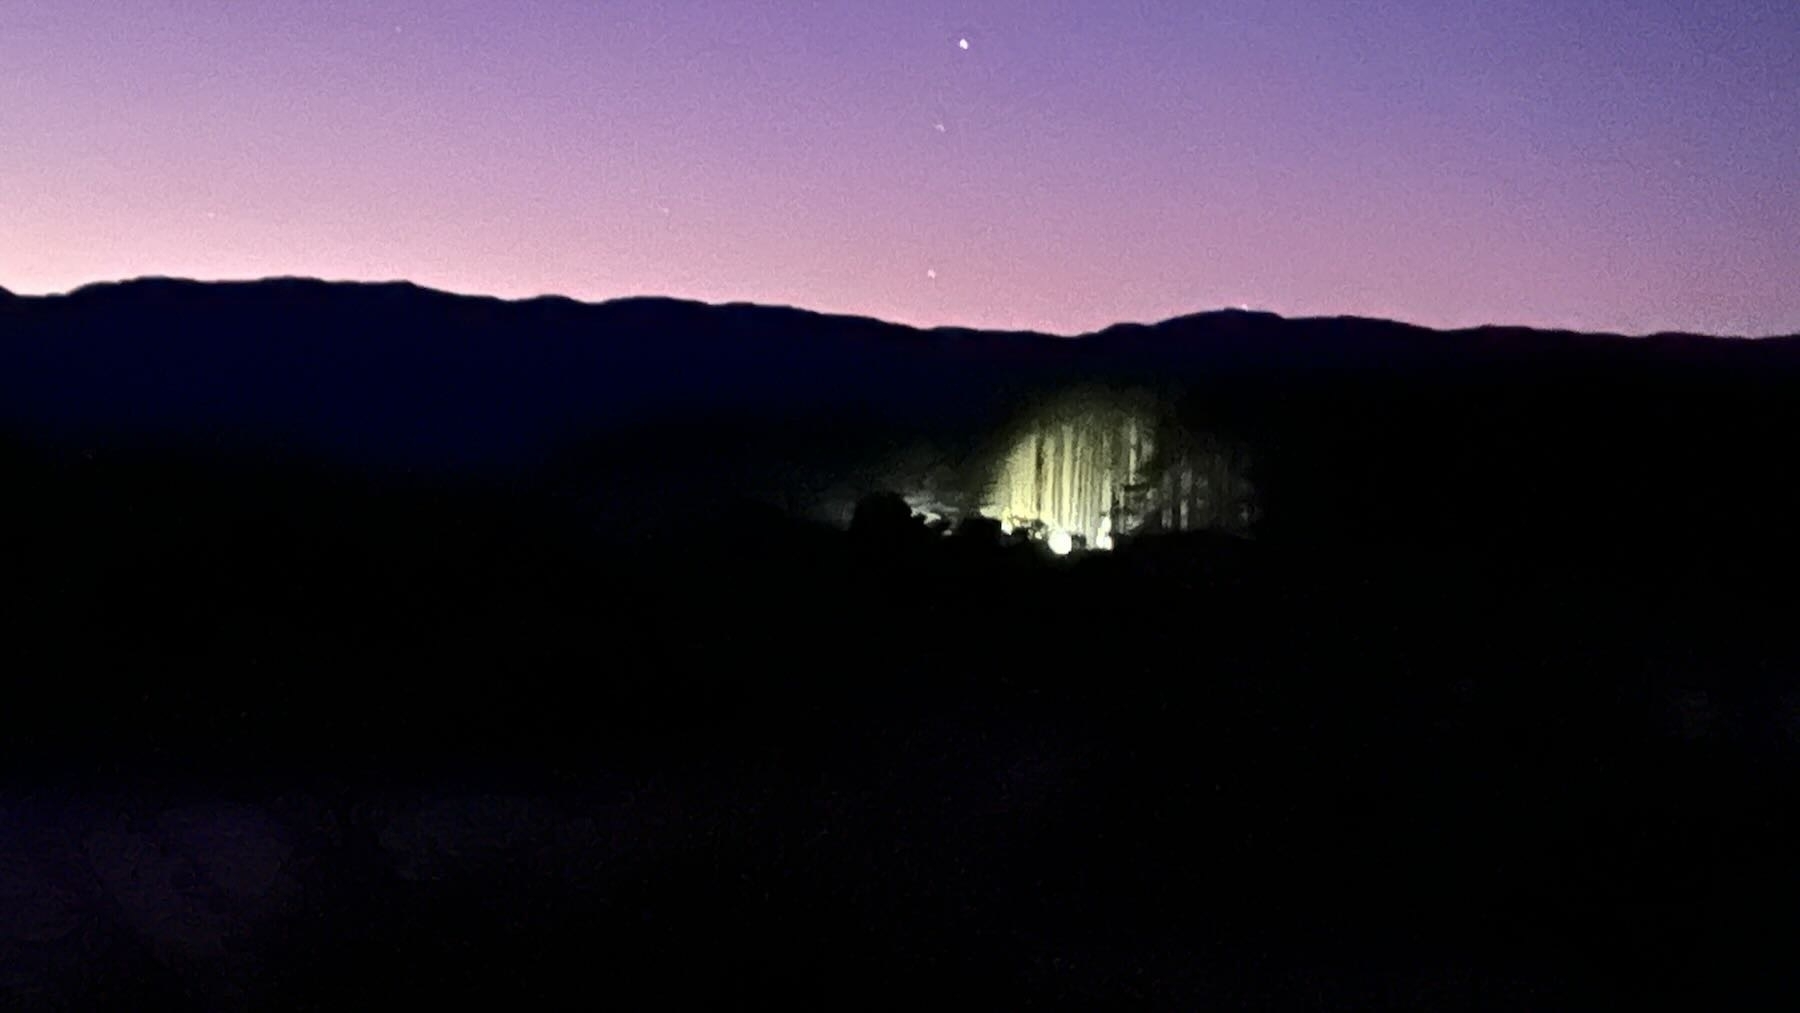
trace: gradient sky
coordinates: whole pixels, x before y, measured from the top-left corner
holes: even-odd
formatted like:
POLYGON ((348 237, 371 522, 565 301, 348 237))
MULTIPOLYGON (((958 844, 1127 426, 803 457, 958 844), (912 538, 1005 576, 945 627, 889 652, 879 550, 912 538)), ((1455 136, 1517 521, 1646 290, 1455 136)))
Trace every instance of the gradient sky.
POLYGON ((509 297, 559 292, 590 300, 640 294, 783 303, 916 323, 1037 328, 1066 333, 1242 303, 1293 315, 1355 313, 1443 326, 1492 323, 1760 334, 1800 331, 1800 3, 1789 0, 457 0, 0 0, 0 286, 37 293, 148 273, 222 279, 283 274, 393 280, 509 297))

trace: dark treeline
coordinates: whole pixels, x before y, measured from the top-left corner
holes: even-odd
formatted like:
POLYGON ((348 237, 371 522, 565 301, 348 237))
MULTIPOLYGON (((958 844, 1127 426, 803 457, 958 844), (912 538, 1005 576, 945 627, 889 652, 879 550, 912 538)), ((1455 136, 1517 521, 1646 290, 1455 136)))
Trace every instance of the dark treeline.
MULTIPOLYGON (((923 426, 952 446, 1073 374, 1158 391, 1190 425, 1249 445, 1264 517, 1251 540, 1196 533, 1129 540, 1116 551, 1059 559, 982 523, 934 532, 890 497, 866 496, 849 531, 772 506, 766 490, 891 451, 939 398, 868 383, 885 400, 812 425, 808 406, 585 430, 563 443, 506 425, 516 372, 449 431, 419 415, 458 404, 457 356, 378 412, 363 400, 258 399, 259 359, 211 380, 141 349, 132 373, 101 349, 127 343, 103 291, 25 313, 96 313, 91 332, 65 320, 9 332, 13 384, 0 460, 5 587, 0 989, 29 1008, 322 1008, 447 1000, 541 1004, 572 988, 583 1003, 909 1007, 949 999, 1002 1007, 1589 1009, 1791 998, 1800 888, 1786 816, 1800 787, 1800 645, 1793 640, 1791 347, 1523 334, 1438 335, 1361 322, 1287 322, 1241 313, 1039 347, 1027 336, 947 335, 969 390, 1018 353, 1024 377, 923 426), (476 434, 517 466, 445 467, 476 434), (18 345, 62 333, 97 343, 81 354, 18 345), (113 375, 109 397, 75 398, 97 374, 113 375), (160 403, 191 411, 179 424, 151 424, 160 403)), ((232 301, 248 342, 320 323, 317 293, 272 316, 257 291, 148 287, 132 297, 146 334, 178 344, 187 298, 232 301)), ((428 295, 379 289, 344 298, 404 303, 383 326, 423 328, 439 312, 463 335, 594 312, 573 304, 440 306, 428 295)), ((307 374, 339 394, 367 385, 381 331, 343 326, 320 337, 355 375, 307 374)), ((820 318, 633 303, 606 312, 731 321, 753 337, 820 318)), ((924 340, 865 321, 843 340, 924 340)))

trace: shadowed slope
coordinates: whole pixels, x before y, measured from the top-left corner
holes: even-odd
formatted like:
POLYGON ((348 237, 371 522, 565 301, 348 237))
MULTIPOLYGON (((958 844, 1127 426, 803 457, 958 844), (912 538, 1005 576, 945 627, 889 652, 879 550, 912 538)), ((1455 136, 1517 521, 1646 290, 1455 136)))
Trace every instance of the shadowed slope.
POLYGON ((22 437, 75 448, 142 446, 309 455, 387 470, 540 478, 574 485, 621 516, 643 517, 714 497, 752 495, 803 509, 835 482, 861 492, 903 453, 923 462, 966 460, 1004 427, 1051 397, 1081 384, 1145 390, 1175 408, 1183 424, 1251 447, 1257 488, 1267 494, 1266 537, 1638 544, 1658 532, 1783 541, 1800 493, 1789 463, 1800 458, 1800 340, 1596 335, 1500 328, 1445 332, 1362 318, 1284 319, 1268 313, 1225 311, 1108 329, 1079 338, 953 329, 925 330, 788 308, 637 298, 594 305, 548 297, 515 302, 442 293, 407 284, 338 284, 298 279, 219 284, 152 279, 87 287, 66 296, 10 299, 0 330, 0 424, 22 437))

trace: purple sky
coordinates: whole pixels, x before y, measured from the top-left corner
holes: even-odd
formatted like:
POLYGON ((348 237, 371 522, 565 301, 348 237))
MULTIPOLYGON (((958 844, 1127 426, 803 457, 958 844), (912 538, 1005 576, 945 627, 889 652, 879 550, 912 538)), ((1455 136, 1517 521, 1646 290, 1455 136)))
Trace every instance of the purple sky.
POLYGON ((1662 329, 1761 334, 1800 331, 1800 3, 1790 0, 891 0, 0 0, 0 285, 34 293, 127 276, 401 278, 455 290, 521 296, 552 292, 590 299, 642 294, 785 303, 924 324, 1027 326, 1064 333, 1242 303, 1295 315, 1353 313, 1453 326, 1495 322, 1643 332, 1662 329))

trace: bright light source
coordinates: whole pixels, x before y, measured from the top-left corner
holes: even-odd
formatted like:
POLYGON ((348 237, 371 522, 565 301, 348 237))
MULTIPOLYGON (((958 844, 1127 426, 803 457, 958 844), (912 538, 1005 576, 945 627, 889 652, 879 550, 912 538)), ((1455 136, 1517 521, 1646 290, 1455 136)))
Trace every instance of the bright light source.
POLYGON ((1047 540, 1048 546, 1053 553, 1060 556, 1069 554, 1074 546, 1073 537, 1068 531, 1056 530, 1051 532, 1047 540))

